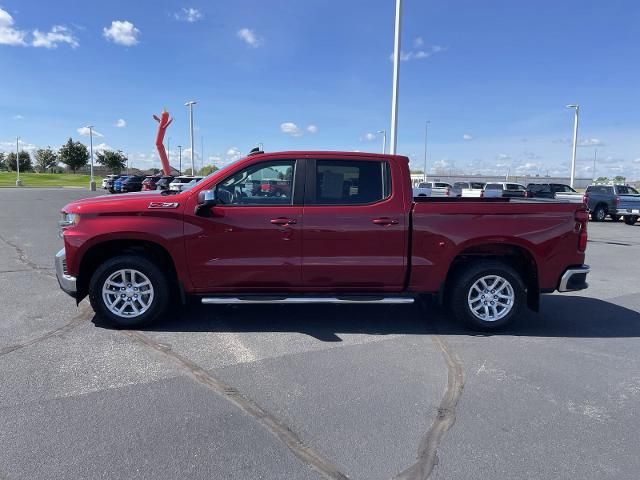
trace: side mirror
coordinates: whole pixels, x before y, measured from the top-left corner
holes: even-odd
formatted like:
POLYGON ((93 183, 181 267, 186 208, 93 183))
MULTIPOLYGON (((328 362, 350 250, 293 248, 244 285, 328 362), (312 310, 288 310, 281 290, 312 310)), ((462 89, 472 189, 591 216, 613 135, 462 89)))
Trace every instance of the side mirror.
POLYGON ((215 206, 217 202, 214 190, 203 190, 198 193, 197 204, 194 211, 195 215, 202 216, 206 217, 210 215, 210 211, 211 207, 215 206))

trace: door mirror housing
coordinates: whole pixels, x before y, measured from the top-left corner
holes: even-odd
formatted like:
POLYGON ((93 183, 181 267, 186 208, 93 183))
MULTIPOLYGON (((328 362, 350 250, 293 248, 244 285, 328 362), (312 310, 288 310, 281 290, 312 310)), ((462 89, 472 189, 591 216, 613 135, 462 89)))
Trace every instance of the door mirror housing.
POLYGON ((210 209, 217 204, 216 196, 214 190, 203 190, 198 193, 197 200, 197 204, 195 208, 195 214, 199 216, 205 216, 205 217, 210 215, 210 209))

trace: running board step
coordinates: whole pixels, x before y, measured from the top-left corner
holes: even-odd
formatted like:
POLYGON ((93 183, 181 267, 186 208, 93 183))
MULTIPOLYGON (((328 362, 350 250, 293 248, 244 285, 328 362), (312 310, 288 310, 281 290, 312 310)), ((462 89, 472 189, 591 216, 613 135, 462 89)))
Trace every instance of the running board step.
POLYGON ((351 297, 347 296, 341 297, 262 297, 258 296, 236 297, 222 297, 205 297, 201 299, 202 304, 300 304, 409 304, 414 303, 414 297, 377 297, 355 296, 351 297))

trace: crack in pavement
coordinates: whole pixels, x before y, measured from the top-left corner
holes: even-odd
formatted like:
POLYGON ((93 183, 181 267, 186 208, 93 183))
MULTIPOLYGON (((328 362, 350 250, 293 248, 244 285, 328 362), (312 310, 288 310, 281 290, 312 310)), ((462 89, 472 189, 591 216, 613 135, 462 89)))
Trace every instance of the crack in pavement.
POLYGON ((24 250, 17 245, 0 235, 0 240, 15 250, 18 258, 18 261, 30 268, 32 270, 47 276, 54 278, 56 278, 55 274, 51 272, 52 269, 48 267, 42 267, 28 259, 28 257, 24 250))
POLYGON ((411 466, 395 476, 392 480, 424 480, 428 479, 437 463, 437 450, 445 434, 454 425, 456 418, 456 407, 464 387, 464 374, 461 361, 457 355, 453 353, 447 343, 437 335, 431 335, 432 341, 441 351, 447 366, 448 374, 447 386, 443 397, 438 408, 436 417, 428 431, 419 444, 416 462, 411 466))
POLYGON ((157 342, 141 332, 134 330, 123 330, 122 332, 133 340, 158 352, 188 372, 193 379, 219 395, 256 420, 287 447, 301 461, 312 468, 326 478, 332 480, 348 480, 348 476, 340 472, 337 467, 332 464, 317 453, 309 446, 304 443, 290 428, 279 419, 265 410, 254 401, 246 397, 235 388, 212 376, 204 369, 187 358, 179 354, 166 345, 157 342))
POLYGON ((92 310, 86 302, 81 309, 81 311, 65 324, 58 328, 48 332, 42 335, 22 343, 0 348, 0 356, 2 356, 12 352, 34 344, 52 337, 55 336, 62 336, 77 326, 86 321, 88 321, 92 313, 92 310))

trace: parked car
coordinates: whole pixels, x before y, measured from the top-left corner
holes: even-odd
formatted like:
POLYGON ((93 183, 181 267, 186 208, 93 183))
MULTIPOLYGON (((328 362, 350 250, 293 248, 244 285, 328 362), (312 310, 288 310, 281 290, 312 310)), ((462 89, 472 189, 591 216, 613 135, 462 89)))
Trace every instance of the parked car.
POLYGON ((113 174, 112 174, 103 178, 102 183, 102 188, 108 190, 112 185, 114 179, 120 176, 119 175, 113 174))
POLYGON ((608 214, 613 221, 617 221, 629 210, 633 211, 634 205, 637 205, 640 209, 640 196, 637 191, 632 187, 621 185, 604 185, 594 184, 587 187, 585 194, 585 201, 591 214, 592 221, 603 221, 608 214), (624 196, 626 207, 619 211, 620 203, 624 196))
POLYGON ((122 185, 124 181, 128 178, 128 175, 124 175, 114 179, 112 193, 121 193, 122 191, 122 185))
POLYGON ((146 176, 142 182, 142 190, 144 191, 155 190, 157 189, 157 182, 163 177, 160 175, 153 175, 149 176, 146 176))
POLYGON ((459 197, 482 197, 483 195, 485 184, 484 182, 470 182, 465 181, 461 182, 457 182, 453 184, 453 195, 459 197))
POLYGON ((182 191, 191 188, 196 183, 204 177, 198 176, 178 176, 170 183, 169 188, 171 190, 178 191, 182 191))
POLYGON ((122 192, 137 192, 142 190, 142 183, 145 177, 138 175, 132 175, 127 177, 127 179, 122 182, 122 186, 121 188, 122 192))
POLYGON ((452 187, 449 183, 443 182, 421 182, 417 187, 413 189, 413 196, 416 197, 426 196, 427 197, 448 197, 451 195, 452 187))
POLYGON ((63 207, 61 224, 64 247, 56 256, 56 271, 61 288, 79 301, 87 295, 95 312, 106 321, 131 329, 161 318, 172 301, 192 295, 204 304, 299 303, 406 304, 427 293, 443 299, 455 316, 476 328, 495 329, 519 317, 523 307, 539 308, 539 292, 584 290, 589 267, 584 265, 588 215, 585 206, 563 202, 513 202, 507 197, 501 203, 480 199, 471 203, 412 197, 408 157, 344 152, 288 152, 253 154, 199 181, 190 190, 168 194, 163 192, 124 196, 119 199, 96 197, 75 201, 63 207), (243 196, 248 181, 265 178, 275 170, 293 193, 292 197, 243 196))
POLYGON ((560 199, 575 203, 582 203, 584 200, 584 195, 582 193, 578 192, 568 185, 556 183, 529 183, 527 186, 527 198, 539 198, 560 199))
POLYGON ((484 198, 492 198, 501 197, 508 198, 527 197, 527 192, 526 187, 520 184, 505 182, 489 182, 485 184, 484 193, 484 198))
POLYGON ((170 186, 170 184, 175 178, 174 176, 168 175, 170 176, 164 175, 156 182, 156 190, 162 190, 160 191, 169 190, 170 186))

